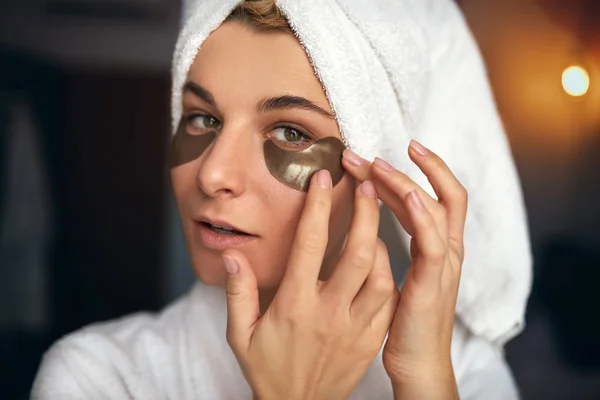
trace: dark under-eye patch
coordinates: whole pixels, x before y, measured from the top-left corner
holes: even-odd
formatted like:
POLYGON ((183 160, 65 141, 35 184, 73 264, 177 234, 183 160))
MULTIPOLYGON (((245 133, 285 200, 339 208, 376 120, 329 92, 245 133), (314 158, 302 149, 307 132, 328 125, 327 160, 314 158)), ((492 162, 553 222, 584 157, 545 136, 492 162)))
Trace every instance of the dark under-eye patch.
POLYGON ((309 147, 300 151, 295 151, 285 150, 279 147, 269 139, 264 144, 264 154, 267 167, 270 173, 279 181, 289 187, 299 191, 308 191, 310 180, 313 174, 320 170, 325 169, 330 172, 334 186, 341 180, 345 172, 341 162, 343 152, 345 148, 343 142, 336 138, 332 137, 328 137, 315 142, 309 147))
POLYGON ((182 118, 176 133, 172 141, 169 156, 169 167, 173 168, 192 161, 198 158, 209 146, 216 137, 216 132, 209 132, 199 135, 191 135, 187 132, 186 125, 186 119, 182 118))

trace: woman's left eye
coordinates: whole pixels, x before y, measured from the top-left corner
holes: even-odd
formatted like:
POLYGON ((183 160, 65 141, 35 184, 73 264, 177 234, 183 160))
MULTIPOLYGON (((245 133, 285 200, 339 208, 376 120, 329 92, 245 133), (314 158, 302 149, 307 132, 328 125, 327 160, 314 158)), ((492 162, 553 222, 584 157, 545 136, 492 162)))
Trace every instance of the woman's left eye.
POLYGON ((299 130, 295 128, 286 126, 282 126, 274 129, 271 137, 275 142, 277 144, 283 147, 307 147, 311 144, 311 139, 307 135, 303 133, 299 130))

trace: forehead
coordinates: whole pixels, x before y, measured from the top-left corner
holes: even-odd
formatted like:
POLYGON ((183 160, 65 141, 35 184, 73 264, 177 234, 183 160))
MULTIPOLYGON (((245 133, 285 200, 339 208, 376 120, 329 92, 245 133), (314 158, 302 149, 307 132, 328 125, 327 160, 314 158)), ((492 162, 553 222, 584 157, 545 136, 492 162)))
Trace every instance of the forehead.
POLYGON ((296 38, 290 34, 277 32, 262 33, 245 26, 238 22, 227 22, 211 33, 202 45, 188 74, 188 78, 199 83, 217 97, 217 101, 253 101, 270 96, 286 94, 305 97, 329 111, 331 110, 322 87, 304 50, 296 38))

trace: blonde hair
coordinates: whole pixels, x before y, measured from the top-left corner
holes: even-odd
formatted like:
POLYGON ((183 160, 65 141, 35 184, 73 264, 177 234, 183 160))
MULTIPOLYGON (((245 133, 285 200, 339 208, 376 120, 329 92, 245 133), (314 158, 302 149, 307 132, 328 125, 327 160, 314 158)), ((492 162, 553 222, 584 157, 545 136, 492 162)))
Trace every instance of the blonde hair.
POLYGON ((232 11, 226 21, 239 21, 261 32, 277 31, 282 32, 292 33, 292 30, 286 18, 276 4, 276 0, 246 0, 232 11))

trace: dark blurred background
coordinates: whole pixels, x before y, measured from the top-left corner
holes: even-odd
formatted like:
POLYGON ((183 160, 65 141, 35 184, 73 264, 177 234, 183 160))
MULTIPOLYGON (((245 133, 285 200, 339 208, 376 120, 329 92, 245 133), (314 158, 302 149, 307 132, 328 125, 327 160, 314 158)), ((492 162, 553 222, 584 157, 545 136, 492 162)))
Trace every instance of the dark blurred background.
MULTIPOLYGON (((193 282, 168 186, 165 159, 169 128, 170 60, 179 25, 180 7, 179 0, 2 0, 0 7, 0 399, 26 399, 43 351, 60 336, 91 322, 110 319, 139 310, 157 310, 187 289, 193 282)), ((463 0, 459 2, 482 51, 523 184, 535 259, 535 279, 524 333, 507 345, 507 355, 525 399, 600 399, 600 51, 600 0, 463 0)))

